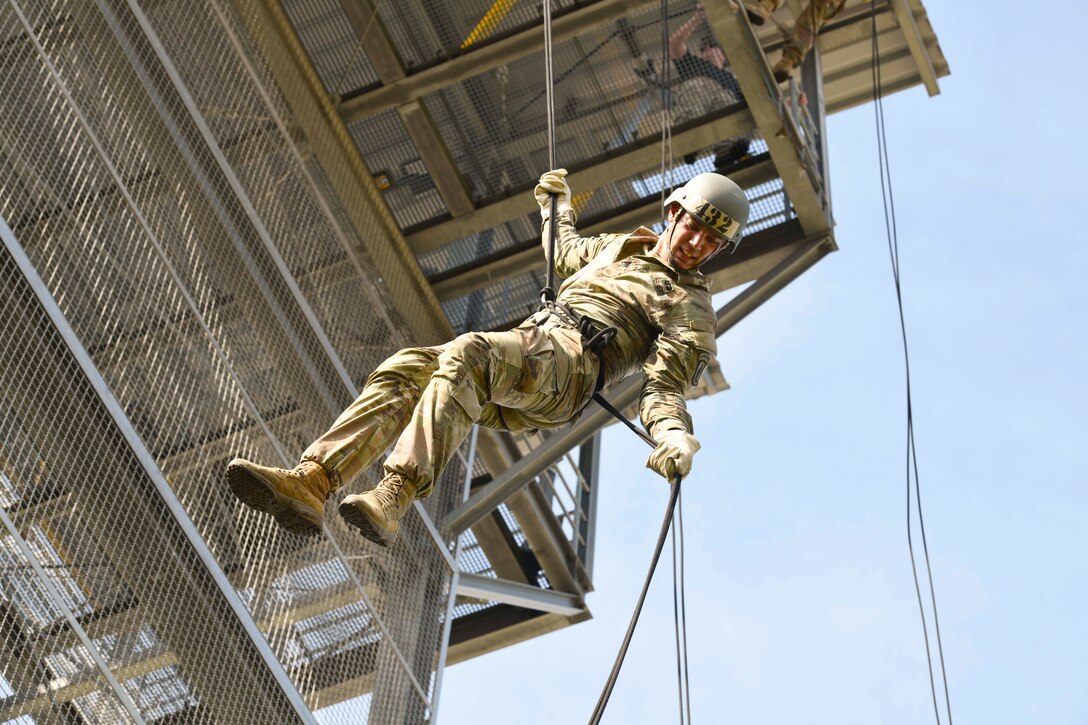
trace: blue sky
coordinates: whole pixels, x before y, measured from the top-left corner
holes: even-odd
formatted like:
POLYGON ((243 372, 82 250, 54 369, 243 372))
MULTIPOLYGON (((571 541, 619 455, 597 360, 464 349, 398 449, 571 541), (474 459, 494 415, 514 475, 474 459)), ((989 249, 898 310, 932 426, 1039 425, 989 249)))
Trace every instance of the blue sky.
MULTIPOLYGON (((922 495, 956 723, 1088 723, 1088 580, 1084 444, 1087 434, 1085 235, 1076 210, 1082 208, 1084 102, 1071 59, 1088 14, 1079 3, 931 2, 925 4, 952 69, 935 99, 918 87, 885 100, 911 358, 922 495)), ((688 615, 693 721, 704 723, 917 723, 934 721, 905 533, 905 400, 902 352, 880 202, 872 106, 832 116, 829 131, 838 250, 720 340, 720 362, 734 389, 691 405, 703 448, 685 485, 688 615)), ((614 425, 606 434, 592 621, 447 669, 440 708, 441 723, 573 723, 588 720, 635 602, 667 497, 666 485, 643 467, 644 445, 614 425)), ((664 559, 604 722, 676 722, 677 714, 669 564, 664 559)))

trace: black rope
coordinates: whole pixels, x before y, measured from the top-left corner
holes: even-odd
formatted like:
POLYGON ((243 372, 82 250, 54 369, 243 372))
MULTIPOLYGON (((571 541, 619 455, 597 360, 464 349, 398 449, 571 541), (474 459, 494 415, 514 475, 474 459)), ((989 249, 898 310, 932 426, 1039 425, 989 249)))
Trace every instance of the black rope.
POLYGON ((598 392, 594 394, 593 398, 597 403, 614 417, 625 425, 645 442, 653 448, 657 448, 657 443, 650 435, 634 424, 598 392))
MULTIPOLYGON (((621 646, 590 720, 591 724, 599 723, 612 693, 639 618, 668 533, 672 525, 674 508, 679 497, 682 478, 678 473, 673 479, 666 512, 643 587, 621 646)), ((557 169, 552 35, 551 30, 551 1, 543 0, 544 42, 548 155, 548 164, 552 170, 557 169)), ((557 195, 553 193, 550 197, 550 218, 547 284, 541 291, 541 305, 550 306, 555 303, 554 264, 557 233, 557 195)), ((681 725, 683 721, 686 686, 686 612, 682 603, 679 610, 682 614, 682 625, 677 623, 678 681, 680 692, 681 725)), ((650 435, 633 424, 601 395, 595 392, 594 398, 603 408, 623 423, 653 449, 658 445, 650 435)), ((667 0, 662 0, 663 62, 667 62, 667 0)), ((677 599, 675 540, 674 536, 674 603, 677 599)), ((682 602, 682 528, 678 528, 681 548, 680 589, 682 602)), ((663 129, 663 165, 667 134, 672 134, 670 129, 663 129)), ((690 724, 690 701, 688 701, 688 716, 690 724)), ((666 104, 666 119, 670 118, 666 104)), ((674 621, 678 617, 674 607, 674 621)))
MULTIPOLYGON (((551 17, 551 0, 544 0, 543 7, 545 71, 548 159, 549 169, 553 170, 557 169, 555 105, 554 98, 553 53, 551 17)), ((549 248, 547 263, 547 283, 541 291, 541 302, 545 305, 554 301, 556 296, 555 287, 555 253, 557 233, 557 195, 553 193, 550 197, 549 248)))
POLYGON ((591 717, 589 721, 590 725, 597 725, 603 716, 604 711, 614 687, 627 652, 636 626, 655 570, 671 525, 674 507, 680 491, 681 479, 678 473, 673 480, 666 512, 647 574, 637 603, 619 652, 591 717))
POLYGON ((681 630, 679 618, 680 607, 679 600, 678 565, 676 516, 675 514, 671 530, 672 534, 671 539, 673 598, 674 621, 678 694, 679 717, 678 722, 682 725, 685 721, 685 716, 683 682, 683 664, 684 660, 681 651, 681 630))
POLYGON ((685 567, 682 490, 678 495, 677 510, 674 526, 675 535, 679 543, 679 567, 674 562, 674 571, 679 568, 680 631, 679 635, 683 660, 683 691, 687 716, 687 725, 691 725, 691 714, 689 668, 687 655, 686 618, 686 590, 684 576, 685 567))
POLYGON ((677 501, 677 506, 672 525, 673 587, 673 600, 679 698, 680 708, 680 723, 691 725, 691 713, 689 671, 687 655, 686 620, 686 599, 684 579, 684 547, 682 490, 677 501))
POLYGON ((872 40, 872 72, 881 186, 886 229, 900 323, 906 374, 907 430, 906 467, 907 519, 907 539, 917 599, 921 616, 935 718, 939 725, 941 720, 933 671, 933 664, 924 604, 918 574, 911 529, 911 475, 913 467, 914 483, 914 500, 916 505, 931 599, 948 723, 952 725, 952 715, 934 587, 922 512, 913 419, 909 355, 902 296, 898 249, 898 239, 882 101, 882 85, 876 17, 876 5, 874 1, 871 16, 872 40))
MULTIPOLYGON (((686 600, 684 577, 682 496, 678 495, 677 512, 672 523, 672 550, 674 626, 677 664, 677 683, 680 724, 691 723, 690 688, 687 652, 686 625, 686 600), (679 557, 676 549, 679 544, 679 557)), ((661 0, 661 94, 662 116, 661 167, 661 224, 665 225, 667 213, 664 202, 672 186, 674 159, 672 152, 672 106, 671 75, 672 65, 670 52, 668 23, 669 17, 668 0, 661 0)))

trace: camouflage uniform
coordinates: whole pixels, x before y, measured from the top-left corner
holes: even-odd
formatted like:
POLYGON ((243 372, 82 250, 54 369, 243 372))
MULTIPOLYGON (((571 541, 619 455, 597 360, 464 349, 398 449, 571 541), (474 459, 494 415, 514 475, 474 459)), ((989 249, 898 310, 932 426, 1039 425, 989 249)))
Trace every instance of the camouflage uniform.
MULTIPOLYGON (((775 78, 782 81, 798 66, 803 62, 804 58, 812 48, 816 37, 824 24, 843 9, 846 0, 810 0, 797 19, 792 30, 787 34, 783 50, 783 55, 774 67, 775 78)), ((761 0, 758 4, 768 13, 773 13, 780 3, 780 0, 761 0)))
POLYGON ((603 325, 617 328, 617 338, 599 355, 585 348, 581 334, 565 321, 547 311, 538 312, 512 331, 495 333, 467 333, 442 346, 404 349, 388 359, 371 375, 358 399, 342 414, 329 431, 308 448, 302 459, 321 463, 337 488, 350 481, 396 441, 384 467, 417 485, 416 497, 428 496, 437 477, 475 422, 494 429, 515 431, 558 427, 575 421, 600 384, 608 385, 642 369, 646 375, 640 403, 640 416, 652 433, 673 428, 693 432, 683 395, 716 352, 715 323, 707 278, 696 272, 678 272, 650 253, 658 236, 644 227, 630 234, 579 237, 567 214, 560 212, 555 269, 565 279, 556 300, 603 325))

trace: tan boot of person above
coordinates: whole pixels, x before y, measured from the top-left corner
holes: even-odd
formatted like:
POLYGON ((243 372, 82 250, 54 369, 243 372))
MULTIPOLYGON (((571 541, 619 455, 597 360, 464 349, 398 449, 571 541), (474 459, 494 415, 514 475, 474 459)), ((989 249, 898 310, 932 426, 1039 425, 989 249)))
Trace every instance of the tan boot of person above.
POLYGON ((776 83, 783 83, 789 80, 790 77, 795 66, 785 59, 782 59, 777 62, 773 69, 773 76, 776 83))
POLYGON ((359 529, 366 538, 380 545, 388 547, 394 542, 399 531, 399 520, 403 517, 415 496, 416 486, 396 473, 387 473, 385 477, 375 488, 362 494, 355 494, 345 497, 339 506, 339 513, 348 523, 359 529))
POLYGON ((779 4, 779 0, 761 0, 758 2, 749 2, 745 3, 745 9, 751 23, 756 26, 763 26, 777 8, 779 4))
POLYGON ((234 495, 246 505, 258 511, 271 514, 282 527, 295 534, 311 536, 320 535, 324 510, 324 502, 332 490, 329 478, 319 463, 305 460, 292 470, 262 466, 243 459, 234 459, 227 466, 227 481, 234 495))

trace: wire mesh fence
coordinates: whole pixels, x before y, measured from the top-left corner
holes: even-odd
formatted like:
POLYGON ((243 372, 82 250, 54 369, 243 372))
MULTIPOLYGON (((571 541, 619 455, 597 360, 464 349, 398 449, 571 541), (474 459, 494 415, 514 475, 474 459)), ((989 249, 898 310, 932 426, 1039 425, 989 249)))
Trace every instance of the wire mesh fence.
MULTIPOLYGON (((360 229, 341 205, 250 37, 246 4, 15 1, 0 4, 0 98, 0 215, 27 270, 9 253, 0 258, 2 296, 24 300, 19 316, 6 309, 0 339, 4 384, 0 394, 0 499, 13 527, 0 543, 4 653, 0 658, 0 722, 146 722, 171 718, 190 722, 293 721, 340 702, 334 721, 421 722, 427 720, 451 574, 446 558, 418 515, 410 516, 396 548, 377 551, 332 516, 321 540, 296 538, 233 502, 222 481, 225 463, 235 455, 285 466, 337 415, 378 362, 407 342, 406 324, 385 300, 360 235, 383 236, 383 226, 360 229), (119 410, 111 419, 91 391, 87 375, 98 376, 119 410), (146 467, 134 461, 126 428, 148 455, 146 467), (251 630, 230 609, 231 595, 247 609, 251 630), (73 361, 72 342, 88 356, 90 374, 73 361), (60 322, 46 315, 35 296, 55 302, 60 322), (302 714, 283 693, 283 683, 301 694, 302 714), (179 520, 168 515, 168 499, 180 504, 179 520), (186 520, 196 536, 182 537, 186 520)), ((458 500, 464 466, 454 461, 424 511, 438 518, 458 500)), ((373 485, 380 472, 371 469, 351 489, 373 485)))
MULTIPOLYGON (((426 722, 432 710, 438 654, 451 617, 474 616, 496 605, 484 600, 451 600, 449 560, 455 546, 432 528, 460 499, 466 463, 454 460, 391 551, 374 549, 332 515, 320 540, 302 540, 236 503, 221 480, 227 461, 236 456, 287 467, 356 394, 378 362, 419 337, 419 310, 390 302, 431 294, 419 269, 389 275, 391 254, 410 252, 398 229, 426 229, 450 217, 450 209, 398 109, 391 107, 340 128, 368 166, 328 164, 330 145, 299 118, 299 106, 266 46, 274 22, 289 22, 325 94, 336 99, 362 96, 382 83, 367 50, 376 32, 390 43, 405 75, 539 27, 539 5, 479 0, 464 3, 217 0, 183 4, 146 0, 5 0, 0 3, 0 117, 0 294, 14 301, 0 326, 0 498, 6 525, 0 544, 0 722, 294 721, 322 709, 327 722, 426 722), (286 20, 267 22, 270 7, 281 7, 286 20)), ((525 54, 417 98, 480 209, 522 193, 528 207, 500 224, 455 239, 418 257, 424 273, 438 275, 538 244, 539 225, 527 191, 547 162, 540 52, 525 54)), ((572 167, 648 144, 662 132, 661 61, 647 73, 666 35, 693 13, 694 2, 675 3, 664 26, 657 7, 643 4, 626 18, 566 36, 556 47, 559 158, 572 167)), ((534 311, 543 264, 445 300, 429 333, 507 327, 534 311)), ((509 574, 545 589, 552 586, 512 509, 502 505, 491 523, 512 548, 511 561, 496 565, 471 531, 460 546, 464 571, 482 576, 509 574)), ((588 481, 568 459, 533 484, 580 563, 587 552, 588 481)), ((576 203, 584 220, 653 201, 664 183, 657 164, 582 191, 576 203)), ((778 179, 750 188, 755 231, 791 217, 778 179)), ((716 166, 718 149, 706 145, 678 161, 672 186, 716 166)), ((696 121, 727 115, 730 99, 715 94, 696 121)), ((340 495, 369 487, 382 475, 375 465, 340 495)), ((767 150, 757 134, 748 134, 750 157, 767 150)), ((557 15, 580 10, 583 3, 558 2, 557 15)))

